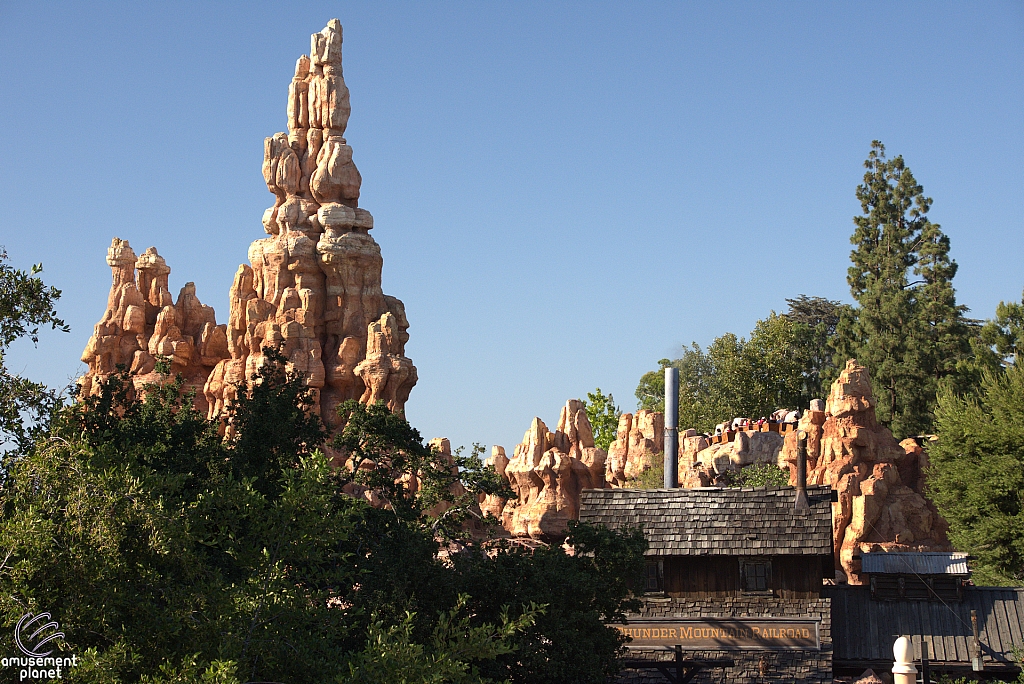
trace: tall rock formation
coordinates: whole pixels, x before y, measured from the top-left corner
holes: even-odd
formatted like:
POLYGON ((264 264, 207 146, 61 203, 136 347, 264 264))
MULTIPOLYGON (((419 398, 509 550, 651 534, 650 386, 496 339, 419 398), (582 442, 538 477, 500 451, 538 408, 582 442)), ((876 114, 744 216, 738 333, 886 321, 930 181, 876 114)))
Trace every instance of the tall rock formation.
POLYGON ((115 239, 107 255, 115 276, 106 311, 82 358, 90 367, 81 384, 87 393, 118 364, 127 364, 144 377, 152 371, 157 356, 171 357, 171 373, 183 372, 189 385, 199 389, 195 403, 212 418, 218 416, 265 362, 263 348, 276 347, 286 358, 289 369, 302 372, 307 385, 318 392, 317 411, 330 429, 339 427, 335 407, 344 400, 385 401, 392 411, 401 412, 417 379, 416 369, 405 353, 409 325, 402 301, 384 294, 381 287, 382 258, 380 248, 368 232, 374 227, 371 213, 358 207, 361 179, 344 136, 351 109, 342 71, 342 26, 333 18, 324 30, 312 36, 310 56, 300 56, 287 96, 287 131, 265 139, 262 173, 275 202, 262 216, 267 237, 253 242, 248 251, 249 265, 239 266, 230 293, 228 324, 217 327, 212 308, 200 305, 190 282, 173 304, 167 288, 168 267, 152 247, 137 260, 127 242, 115 239))
POLYGON ((175 302, 169 290, 170 267, 153 246, 137 258, 128 241, 115 237, 108 249, 107 262, 112 271, 112 283, 105 312, 89 340, 81 358, 89 367, 79 381, 81 396, 89 396, 99 392, 99 384, 120 366, 132 371, 135 390, 142 392, 147 384, 159 384, 179 374, 184 378, 186 389, 195 389, 197 409, 204 411, 208 409, 202 390, 211 369, 228 356, 228 344, 225 325, 217 325, 214 310, 198 301, 193 282, 186 283, 175 302), (169 373, 157 373, 157 362, 161 357, 169 362, 169 373))
MULTIPOLYGON (((504 449, 499 447, 494 450, 490 461, 508 480, 518 499, 507 501, 501 509, 502 525, 515 536, 529 537, 546 541, 559 541, 566 536, 568 520, 579 520, 580 491, 585 488, 604 488, 606 451, 595 446, 592 428, 582 402, 574 399, 567 402, 561 411, 557 429, 552 433, 540 418, 535 418, 522 443, 517 446, 511 461, 505 458, 504 449)), ((484 511, 493 515, 497 511, 500 500, 495 497, 482 502, 484 511)))
POLYGON ((651 468, 663 458, 664 448, 664 413, 640 409, 636 414, 624 413, 620 417, 615 440, 608 449, 606 481, 611 487, 627 487, 629 480, 639 477, 641 473, 651 468))
MULTIPOLYGON (((836 490, 838 501, 833 504, 833 534, 836 569, 841 569, 851 583, 860 583, 859 553, 863 551, 941 551, 950 549, 947 533, 948 525, 931 502, 924 498, 924 451, 911 439, 898 443, 887 428, 878 424, 868 369, 850 359, 833 386, 823 411, 811 410, 804 413, 798 427, 807 433, 808 484, 826 484, 836 490)), ((795 483, 797 448, 797 431, 787 435, 778 463, 791 469, 791 483, 795 483)))
POLYGON ((204 389, 214 417, 222 410, 240 380, 252 378, 264 361, 263 346, 279 346, 291 367, 304 373, 307 385, 319 392, 319 414, 329 428, 338 428, 335 407, 349 398, 368 403, 384 401, 392 411, 401 412, 417 377, 416 369, 405 355, 408 323, 402 301, 384 294, 381 287, 382 258, 380 248, 368 232, 374 227, 371 213, 358 207, 361 179, 344 136, 351 109, 342 71, 342 26, 333 18, 324 30, 311 36, 311 56, 300 56, 288 92, 287 115, 288 131, 265 139, 263 176, 276 202, 263 214, 263 227, 270 236, 253 242, 249 249, 250 266, 240 266, 231 290, 227 336, 230 357, 217 365, 204 389))

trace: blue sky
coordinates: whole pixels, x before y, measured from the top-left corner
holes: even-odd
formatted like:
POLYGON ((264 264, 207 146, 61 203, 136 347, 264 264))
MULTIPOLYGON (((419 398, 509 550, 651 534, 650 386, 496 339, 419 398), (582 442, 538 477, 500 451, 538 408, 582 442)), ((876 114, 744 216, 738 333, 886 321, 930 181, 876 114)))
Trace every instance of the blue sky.
POLYGON ((990 317, 999 300, 1019 300, 1024 283, 1024 8, 1021 2, 781 3, 54 3, 5 0, 0 4, 0 126, 5 133, 0 238, 16 267, 43 261, 45 279, 65 291, 58 308, 73 330, 15 346, 7 360, 11 370, 59 386, 83 370, 78 358, 104 307, 111 272, 103 260, 112 236, 128 239, 138 253, 154 244, 170 264, 173 293, 189 280, 224 322, 231 279, 250 242, 263 236, 260 218, 273 199, 261 179, 262 138, 285 129, 286 92, 296 58, 309 49, 309 35, 337 16, 345 26, 344 65, 353 108, 347 135, 363 178, 361 205, 371 211, 384 257, 384 290, 405 302, 411 324, 408 352, 420 371, 406 414, 425 437, 448 436, 454 444, 498 443, 511 450, 536 414, 551 426, 564 402, 599 386, 630 411, 639 376, 692 340, 705 345, 726 331, 747 334, 756 321, 800 293, 850 301, 845 279, 863 161, 874 138, 903 156, 934 202, 930 215, 951 237, 959 300, 978 318, 990 317))

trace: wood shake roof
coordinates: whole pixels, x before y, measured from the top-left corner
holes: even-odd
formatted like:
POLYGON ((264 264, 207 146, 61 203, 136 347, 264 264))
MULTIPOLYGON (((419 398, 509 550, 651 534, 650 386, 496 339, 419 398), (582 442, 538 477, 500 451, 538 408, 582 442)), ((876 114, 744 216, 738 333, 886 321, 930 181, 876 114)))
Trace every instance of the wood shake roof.
POLYGON ((979 627, 979 640, 986 667, 1016 669, 1013 652, 1024 644, 1024 589, 1009 587, 965 587, 963 601, 874 601, 869 587, 839 585, 823 587, 823 596, 831 597, 832 615, 831 627, 834 646, 834 662, 840 666, 870 667, 880 663, 892 663, 892 645, 899 636, 909 636, 915 645, 915 654, 921 655, 920 643, 923 637, 929 644, 930 658, 937 662, 970 664, 972 636, 971 611, 976 611, 979 627))
POLYGON ((601 524, 613 529, 641 526, 649 544, 648 555, 720 555, 743 556, 772 555, 832 555, 831 488, 823 486, 809 486, 807 490, 810 512, 797 515, 793 506, 795 491, 792 487, 661 489, 586 489, 581 494, 580 522, 601 524))

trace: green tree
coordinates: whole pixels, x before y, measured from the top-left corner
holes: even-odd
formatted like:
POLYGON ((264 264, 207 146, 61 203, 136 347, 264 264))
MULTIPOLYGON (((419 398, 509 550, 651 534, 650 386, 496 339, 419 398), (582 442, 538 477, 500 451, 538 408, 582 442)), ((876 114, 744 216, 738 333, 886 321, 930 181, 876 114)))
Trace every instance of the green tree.
POLYGON ((1019 585, 1024 579, 1024 367, 1014 364, 1002 372, 986 372, 978 396, 959 396, 947 389, 940 390, 936 412, 937 441, 929 451, 931 469, 928 479, 928 492, 939 511, 950 524, 950 538, 956 548, 979 557, 975 571, 976 582, 1019 585))
POLYGON ((790 309, 783 316, 793 323, 796 340, 793 350, 799 350, 799 356, 803 363, 803 394, 808 398, 823 398, 829 393, 829 385, 838 375, 838 369, 831 344, 843 311, 849 307, 838 302, 819 297, 812 297, 802 294, 794 299, 786 299, 790 309))
POLYGON ((6 454, 1 465, 7 476, 0 491, 0 615, 9 626, 27 611, 49 610, 69 637, 63 647, 79 654, 82 663, 67 680, 93 684, 121 682, 236 684, 241 681, 391 681, 442 672, 453 681, 485 680, 599 682, 616 669, 623 638, 604 622, 619 619, 630 602, 630 577, 642 569, 643 537, 580 527, 570 539, 579 553, 571 556, 561 547, 530 553, 490 547, 458 533, 457 512, 498 479, 474 457, 448 459, 426 447, 413 428, 382 406, 343 405, 346 428, 334 443, 337 468, 319 450, 326 437, 320 422, 304 410, 312 398, 301 377, 283 372, 283 359, 266 349, 270 362, 250 388, 242 391, 228 418, 236 435, 224 441, 217 425, 195 411, 180 379, 134 396, 128 374, 114 375, 98 395, 62 410, 58 420, 22 454, 6 454), (372 484, 389 505, 377 508, 343 492, 372 484))
MULTIPOLYGON (((8 478, 0 495, 0 546, 8 561, 0 573, 0 612, 10 624, 26 611, 50 610, 64 627, 69 647, 86 661, 86 668, 68 678, 91 682, 138 681, 143 675, 165 677, 227 661, 243 678, 319 682, 337 673, 337 652, 355 644, 360 627, 331 602, 357 579, 351 558, 356 548, 352 535, 367 506, 341 493, 338 476, 320 452, 310 448, 308 426, 294 421, 295 410, 310 394, 299 378, 267 374, 253 391, 273 395, 262 414, 267 422, 291 416, 278 424, 276 473, 252 465, 268 448, 242 440, 224 443, 215 425, 196 412, 179 382, 149 389, 144 400, 128 398, 128 376, 115 377, 100 394, 66 410, 50 436, 40 439, 29 454, 5 460, 8 478)), ((254 398, 241 396, 239 408, 254 398)))
POLYGON ((1021 353, 1024 348, 1024 293, 1022 298, 1020 303, 1002 301, 997 305, 995 318, 986 322, 981 331, 981 338, 984 343, 994 349, 1002 366, 1013 365, 1019 365, 1021 353))
POLYGON ((671 365, 679 369, 679 427, 706 431, 713 430, 716 423, 739 416, 757 418, 767 415, 778 408, 805 405, 812 397, 807 395, 807 377, 813 343, 810 336, 800 337, 804 327, 772 312, 767 318, 757 322, 748 340, 729 333, 716 338, 705 352, 696 344, 684 349, 681 357, 673 362, 662 358, 659 370, 648 372, 642 377, 636 392, 639 407, 651 410, 664 410, 664 368, 671 365))
POLYGON ((587 392, 587 399, 584 403, 585 409, 593 430, 595 445, 602 449, 607 450, 616 437, 619 418, 622 412, 620 408, 615 405, 612 394, 604 395, 600 388, 596 388, 594 392, 587 392))
POLYGON ((516 546, 495 554, 461 554, 454 559, 455 585, 473 597, 469 607, 486 622, 499 625, 506 606, 522 606, 519 611, 527 611, 531 605, 544 607, 544 612, 536 616, 535 624, 509 640, 517 651, 480 663, 481 674, 495 680, 526 684, 602 684, 619 672, 618 657, 624 653, 625 638, 610 623, 623 623, 627 612, 639 610, 639 602, 632 596, 631 587, 642 586, 646 541, 639 529, 616 532, 600 526, 570 522, 567 542, 575 551, 570 556, 560 544, 529 551, 516 546))
POLYGON ((789 485, 789 472, 772 463, 761 463, 745 466, 737 473, 734 486, 741 487, 783 487, 789 485))
POLYGON ((544 613, 543 608, 533 607, 514 621, 503 615, 500 627, 489 624, 474 625, 464 611, 469 601, 468 595, 460 595, 454 608, 439 615, 427 645, 414 642, 414 614, 408 613, 400 624, 387 626, 373 615, 368 630, 366 648, 349 659, 346 672, 338 680, 339 684, 390 684, 396 682, 407 684, 486 684, 493 681, 480 675, 479 668, 471 663, 494 659, 517 651, 509 640, 534 624, 537 615, 544 613))
POLYGON ((8 265, 8 253, 0 246, 0 447, 11 449, 25 449, 33 436, 45 430, 47 419, 61 403, 60 395, 42 385, 12 373, 6 367, 4 361, 7 350, 16 339, 27 337, 37 344, 40 327, 49 326, 53 329, 68 332, 70 328, 56 315, 55 304, 62 292, 50 286, 46 286, 38 275, 42 270, 42 264, 33 265, 28 273, 8 265))
POLYGON ((970 355, 970 332, 963 316, 966 309, 956 304, 952 281, 958 266, 949 257, 949 239, 926 215, 932 205, 901 156, 887 160, 884 145, 875 140, 865 164, 867 171, 856 192, 864 213, 854 218, 852 265, 848 271, 848 283, 859 306, 842 312, 834 346, 840 357, 855 357, 869 368, 873 379, 879 417, 899 436, 918 434, 930 429, 936 393, 941 380, 957 371, 957 363, 970 355))

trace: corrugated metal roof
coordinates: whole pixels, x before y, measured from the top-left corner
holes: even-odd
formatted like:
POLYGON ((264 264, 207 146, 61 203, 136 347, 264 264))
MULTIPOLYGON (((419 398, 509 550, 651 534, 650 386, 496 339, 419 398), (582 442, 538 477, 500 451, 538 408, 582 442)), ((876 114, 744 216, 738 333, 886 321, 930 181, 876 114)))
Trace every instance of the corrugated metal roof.
POLYGON ((878 663, 892 663, 892 645, 899 636, 909 636, 914 644, 916 657, 920 657, 922 637, 929 644, 930 659, 940 662, 970 664, 972 635, 971 610, 977 611, 979 638, 984 661, 989 666, 1014 668, 1014 650, 1024 643, 1024 589, 1007 587, 964 587, 963 602, 915 601, 873 601, 869 586, 823 586, 822 596, 831 598, 831 631, 833 642, 833 662, 840 667, 871 667, 878 663))
POLYGON ((606 525, 610 528, 641 527, 649 544, 648 555, 723 555, 736 556, 759 555, 832 555, 831 488, 823 486, 807 487, 810 510, 807 514, 795 514, 793 507, 795 492, 791 487, 662 489, 588 489, 581 493, 580 521, 606 525))
POLYGON ((966 553, 957 552, 869 552, 861 554, 862 573, 878 574, 957 575, 969 576, 966 553))

